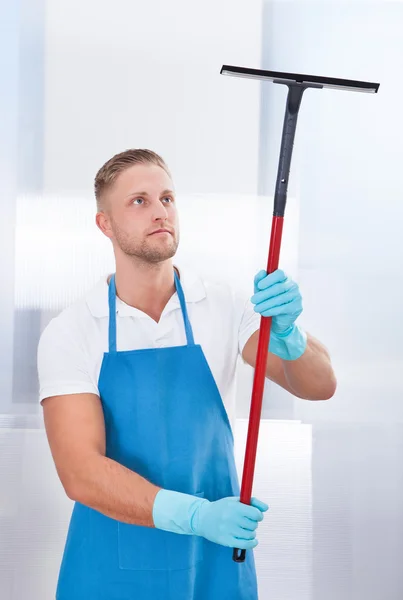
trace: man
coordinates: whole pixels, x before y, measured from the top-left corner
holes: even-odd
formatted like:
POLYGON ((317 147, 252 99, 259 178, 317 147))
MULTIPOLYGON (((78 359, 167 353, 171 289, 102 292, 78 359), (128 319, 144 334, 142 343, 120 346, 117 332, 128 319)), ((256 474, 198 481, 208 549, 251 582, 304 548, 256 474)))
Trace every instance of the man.
POLYGON ((249 365, 255 366, 260 315, 273 316, 266 376, 301 399, 328 399, 335 393, 335 378, 326 348, 294 323, 303 309, 298 285, 279 270, 269 275, 262 271, 255 276, 253 297, 241 311, 227 286, 207 282, 172 265, 180 237, 173 181, 163 159, 149 150, 130 150, 114 156, 99 170, 94 183, 97 206, 96 225, 112 242, 116 263, 116 273, 103 279, 88 294, 53 319, 42 334, 38 350, 38 368, 46 431, 57 471, 68 497, 75 501, 58 581, 57 600, 201 600, 256 600, 257 586, 252 548, 257 545, 256 530, 268 506, 254 497, 250 507, 239 502, 239 485, 234 461, 232 429, 235 369, 238 352, 249 365), (232 561, 232 548, 248 549, 245 563, 232 561))

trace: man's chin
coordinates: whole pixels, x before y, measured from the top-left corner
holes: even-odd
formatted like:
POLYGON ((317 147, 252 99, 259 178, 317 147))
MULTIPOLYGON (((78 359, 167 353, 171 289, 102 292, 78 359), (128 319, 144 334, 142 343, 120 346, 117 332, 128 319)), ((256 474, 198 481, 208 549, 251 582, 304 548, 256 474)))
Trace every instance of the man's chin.
POLYGON ((145 251, 143 257, 150 262, 156 263, 165 261, 170 259, 174 257, 176 253, 177 249, 176 245, 164 249, 160 248, 159 249, 153 248, 148 249, 150 250, 145 251))

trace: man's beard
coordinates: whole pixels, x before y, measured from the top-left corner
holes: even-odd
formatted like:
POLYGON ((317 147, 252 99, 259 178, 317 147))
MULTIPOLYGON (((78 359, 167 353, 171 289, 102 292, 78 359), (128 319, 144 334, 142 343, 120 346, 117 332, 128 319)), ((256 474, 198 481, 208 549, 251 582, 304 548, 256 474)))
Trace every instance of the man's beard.
POLYGON ((141 241, 134 240, 114 224, 114 233, 116 242, 122 252, 128 256, 134 257, 144 262, 155 264, 172 258, 176 253, 179 242, 179 233, 177 233, 175 237, 170 234, 171 239, 169 244, 165 245, 161 244, 160 246, 152 244, 152 236, 141 241))

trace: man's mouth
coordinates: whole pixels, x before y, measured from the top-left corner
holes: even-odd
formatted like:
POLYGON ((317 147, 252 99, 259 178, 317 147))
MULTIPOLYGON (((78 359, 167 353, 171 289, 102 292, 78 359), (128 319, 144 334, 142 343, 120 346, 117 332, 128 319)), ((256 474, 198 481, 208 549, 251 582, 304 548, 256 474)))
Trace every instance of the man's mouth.
POLYGON ((171 235, 172 235, 172 232, 166 229, 160 229, 155 231, 148 235, 153 235, 167 233, 171 235))

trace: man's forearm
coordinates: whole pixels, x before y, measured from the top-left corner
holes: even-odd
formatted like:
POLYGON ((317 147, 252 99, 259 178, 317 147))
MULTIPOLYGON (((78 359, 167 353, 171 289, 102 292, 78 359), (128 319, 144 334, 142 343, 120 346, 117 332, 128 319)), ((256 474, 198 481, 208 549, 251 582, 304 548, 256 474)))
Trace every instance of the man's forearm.
POLYGON ((282 363, 286 379, 289 386, 293 391, 295 395, 301 398, 313 400, 325 400, 330 398, 334 395, 336 388, 336 378, 331 363, 329 354, 323 345, 309 334, 307 334, 307 345, 304 353, 297 360, 283 360, 282 363))
POLYGON ((74 483, 67 491, 70 498, 102 513, 111 518, 127 523, 150 527, 154 527, 152 513, 155 497, 161 488, 149 482, 139 475, 123 466, 115 461, 101 455, 95 455, 90 459, 83 461, 79 468, 79 472, 75 474, 74 483))

